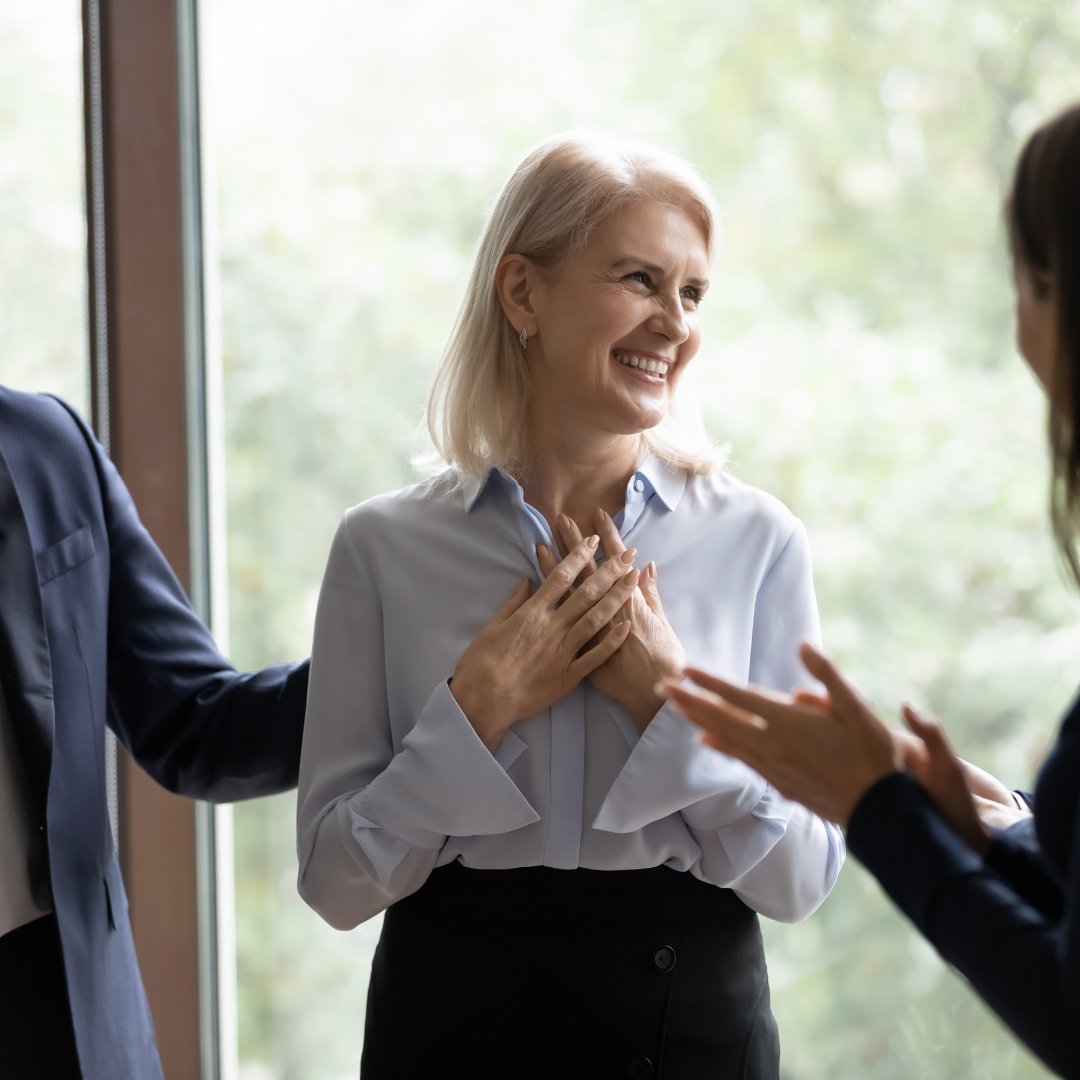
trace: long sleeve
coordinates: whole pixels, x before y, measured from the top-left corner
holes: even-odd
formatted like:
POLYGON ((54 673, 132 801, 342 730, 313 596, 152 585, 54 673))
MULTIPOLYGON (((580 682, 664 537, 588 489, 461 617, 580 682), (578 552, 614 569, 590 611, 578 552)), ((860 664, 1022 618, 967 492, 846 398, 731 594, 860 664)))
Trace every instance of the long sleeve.
MULTIPOLYGON (((98 478, 107 551, 108 611, 107 693, 109 724, 140 765, 164 786, 179 793, 213 801, 229 801, 282 791, 295 786, 299 764, 307 683, 307 664, 278 665, 254 674, 240 674, 220 652, 209 631, 195 613, 166 560, 141 523, 125 485, 80 418, 70 413, 85 442, 98 478)), ((95 554, 92 529, 87 527, 68 538, 72 549, 62 554, 70 562, 95 554)), ((84 648, 98 649, 99 642, 84 641, 84 648)))
POLYGON ((985 856, 986 865, 995 870, 1016 890, 1017 894, 1049 918, 1060 919, 1063 914, 1063 898, 1060 881, 1050 868, 1038 844, 1033 818, 1014 824, 1007 830, 997 832, 985 856))
POLYGON ((520 740, 510 732, 500 746, 498 758, 489 753, 457 706, 444 679, 435 686, 418 717, 398 718, 396 738, 387 703, 387 660, 380 598, 343 525, 332 544, 317 613, 298 806, 299 892, 332 926, 348 929, 422 886, 448 836, 480 836, 507 833, 538 820, 537 813, 506 774, 503 763, 521 751, 520 740))
MULTIPOLYGON (((782 922, 798 921, 813 912, 833 887, 843 862, 845 847, 841 831, 769 789, 762 777, 738 761, 702 746, 696 729, 676 713, 674 707, 666 704, 646 728, 607 796, 593 827, 614 832, 630 832, 672 813, 680 813, 702 852, 692 871, 705 881, 735 890, 752 909, 782 922)), ((818 642, 820 633, 807 538, 797 523, 764 577, 755 602, 750 659, 750 682, 788 691, 807 679, 796 658, 800 641, 818 642)))
MULTIPOLYGON (((1063 894, 1065 901, 1061 919, 1052 918, 1026 900, 1008 879, 973 853, 942 820, 921 787, 910 777, 897 773, 880 781, 860 801, 849 824, 848 841, 852 850, 875 876, 895 903, 949 963, 968 979, 975 990, 1028 1047, 1061 1076, 1080 1077, 1080 1040, 1077 1036, 1077 1019, 1080 1015, 1080 956, 1075 898, 1080 887, 1080 860, 1074 847, 1080 824, 1075 818, 1075 782, 1069 822, 1061 823, 1074 839, 1063 894)), ((1018 873, 1018 862, 1012 862, 1009 873, 1018 873)))
MULTIPOLYGON (((539 584, 536 543, 556 546, 545 521, 527 502, 515 478, 493 469, 484 480, 465 481, 452 470, 410 487, 375 497, 347 511, 332 544, 317 610, 298 803, 299 891, 333 927, 352 927, 420 888, 434 867, 457 861, 475 870, 541 866, 559 869, 636 870, 662 865, 738 891, 754 907, 779 919, 808 915, 832 885, 842 854, 842 837, 769 791, 760 775, 702 746, 692 728, 670 708, 661 709, 642 737, 622 708, 584 679, 560 699, 514 724, 493 754, 484 747, 453 698, 448 682, 460 658, 524 576, 539 584)), ((744 680, 753 675, 786 690, 799 680, 794 658, 797 641, 818 633, 806 535, 781 503, 725 475, 692 478, 648 460, 628 484, 623 536, 644 562, 655 559, 667 616, 691 658, 744 680)))

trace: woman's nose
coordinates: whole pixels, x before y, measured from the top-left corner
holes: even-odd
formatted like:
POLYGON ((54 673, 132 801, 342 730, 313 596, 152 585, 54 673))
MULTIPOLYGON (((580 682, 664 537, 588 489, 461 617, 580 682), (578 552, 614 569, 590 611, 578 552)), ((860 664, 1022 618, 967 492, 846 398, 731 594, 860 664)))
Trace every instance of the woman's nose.
POLYGON ((689 338, 689 324, 682 303, 682 298, 676 295, 675 297, 659 297, 657 301, 657 309, 650 319, 650 326, 671 341, 680 344, 689 338))

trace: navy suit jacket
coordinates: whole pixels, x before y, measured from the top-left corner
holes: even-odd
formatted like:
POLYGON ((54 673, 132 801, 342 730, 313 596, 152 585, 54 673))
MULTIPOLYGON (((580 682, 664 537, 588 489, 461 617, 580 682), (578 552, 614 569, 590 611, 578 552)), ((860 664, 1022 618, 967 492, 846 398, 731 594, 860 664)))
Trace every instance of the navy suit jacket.
POLYGON ((104 731, 107 723, 145 770, 169 790, 217 802, 286 790, 297 782, 307 684, 308 664, 273 667, 253 675, 239 674, 219 652, 209 632, 197 617, 165 559, 139 521, 129 492, 82 420, 58 400, 0 388, 0 679, 28 780, 33 820, 42 833, 45 865, 31 868, 38 888, 47 882, 57 918, 75 1033, 83 1074, 89 1077, 159 1078, 161 1070, 149 1011, 136 963, 124 889, 110 831, 104 775, 104 731))

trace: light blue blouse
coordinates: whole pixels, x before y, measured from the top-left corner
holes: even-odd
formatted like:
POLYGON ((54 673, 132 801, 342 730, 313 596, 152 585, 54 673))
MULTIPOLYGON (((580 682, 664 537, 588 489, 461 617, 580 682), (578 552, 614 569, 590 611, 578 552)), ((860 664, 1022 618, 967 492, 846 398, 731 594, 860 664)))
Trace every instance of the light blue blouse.
MULTIPOLYGON (((735 891, 750 907, 777 920, 796 921, 812 913, 832 888, 845 855, 841 831, 779 795, 747 766, 701 745, 693 727, 666 703, 641 736, 623 709, 585 681, 551 708, 514 724, 493 754, 485 749, 446 685, 462 653, 524 576, 541 583, 535 544, 555 545, 548 526, 512 477, 493 469, 482 482, 453 472, 366 502, 346 512, 331 547, 316 618, 298 800, 299 892, 330 925, 349 929, 421 887, 433 868, 459 858, 466 866, 492 869, 536 865, 559 868, 635 869, 666 865, 735 891)), ((819 641, 819 628, 806 532, 781 502, 722 473, 695 478, 650 456, 627 484, 625 509, 615 520, 625 544, 637 548, 639 567, 655 560, 664 610, 691 661, 728 678, 786 691, 808 682, 795 654, 800 640, 819 641)))

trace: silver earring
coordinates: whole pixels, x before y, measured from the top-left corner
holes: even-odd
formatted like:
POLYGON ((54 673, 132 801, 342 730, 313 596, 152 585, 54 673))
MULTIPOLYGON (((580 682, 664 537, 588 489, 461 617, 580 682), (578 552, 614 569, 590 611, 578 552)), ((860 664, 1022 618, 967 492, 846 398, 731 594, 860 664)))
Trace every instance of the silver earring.
POLYGON ((528 336, 527 328, 523 328, 520 333, 519 338, 520 343, 523 351, 527 348, 528 336))

